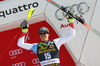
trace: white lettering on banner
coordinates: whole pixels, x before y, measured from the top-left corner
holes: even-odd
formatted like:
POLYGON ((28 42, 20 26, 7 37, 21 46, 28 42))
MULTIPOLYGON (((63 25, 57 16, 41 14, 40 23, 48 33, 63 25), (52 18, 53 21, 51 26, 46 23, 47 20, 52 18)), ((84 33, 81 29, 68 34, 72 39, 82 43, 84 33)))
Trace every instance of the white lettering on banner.
POLYGON ((40 63, 39 59, 37 58, 35 59, 33 59, 32 62, 33 64, 37 64, 40 63))
POLYGON ((60 63, 59 58, 56 58, 52 59, 39 62, 41 63, 41 66, 44 66, 49 64, 60 63))
POLYGON ((30 40, 29 36, 29 32, 26 36, 25 41, 26 44, 27 39, 30 40))
POLYGON ((17 56, 13 56, 12 58, 11 56, 11 59, 15 59, 16 57, 17 56))
POLYGON ((18 55, 23 53, 23 50, 21 49, 15 49, 17 50, 13 50, 9 51, 9 55, 11 56, 18 55))
POLYGON ((65 28, 69 26, 68 24, 61 24, 61 27, 59 28, 65 28))
POLYGON ((36 53, 32 51, 31 54, 35 54, 36 53))
POLYGON ((13 66, 25 66, 27 64, 24 62, 21 62, 17 63, 11 65, 13 66))

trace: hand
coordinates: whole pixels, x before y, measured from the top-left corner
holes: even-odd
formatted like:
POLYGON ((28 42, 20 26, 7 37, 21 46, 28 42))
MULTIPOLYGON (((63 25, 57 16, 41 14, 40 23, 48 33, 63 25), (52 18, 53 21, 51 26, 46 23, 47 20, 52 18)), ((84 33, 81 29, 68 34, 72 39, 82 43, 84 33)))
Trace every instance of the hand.
POLYGON ((22 29, 25 29, 29 27, 29 25, 27 21, 25 19, 20 25, 22 29))
POLYGON ((25 19, 20 25, 22 30, 22 32, 27 33, 28 31, 29 24, 28 23, 25 19))
POLYGON ((74 22, 74 18, 71 17, 67 15, 66 18, 67 18, 69 23, 74 22))

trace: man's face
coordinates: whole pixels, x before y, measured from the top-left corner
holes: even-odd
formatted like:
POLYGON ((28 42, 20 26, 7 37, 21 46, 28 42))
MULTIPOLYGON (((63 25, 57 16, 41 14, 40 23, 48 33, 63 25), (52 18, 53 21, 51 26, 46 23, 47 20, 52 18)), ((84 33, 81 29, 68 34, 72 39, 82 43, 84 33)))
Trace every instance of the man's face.
POLYGON ((49 37, 49 34, 46 32, 41 32, 39 34, 42 42, 43 41, 48 41, 49 37))

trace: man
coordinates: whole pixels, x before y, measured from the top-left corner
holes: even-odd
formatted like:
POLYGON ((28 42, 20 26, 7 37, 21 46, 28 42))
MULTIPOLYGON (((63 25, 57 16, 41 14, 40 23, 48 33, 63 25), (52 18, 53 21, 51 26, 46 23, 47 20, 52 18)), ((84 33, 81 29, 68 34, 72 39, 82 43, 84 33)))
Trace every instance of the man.
POLYGON ((70 30, 68 34, 60 38, 57 38, 52 41, 49 40, 49 32, 48 28, 44 27, 41 27, 38 32, 40 36, 41 40, 41 42, 39 43, 35 43, 31 44, 27 43, 24 43, 24 39, 25 35, 28 31, 28 25, 27 21, 23 21, 21 25, 22 31, 22 33, 18 41, 18 45, 17 43, 18 46, 28 50, 30 50, 34 51, 37 55, 39 59, 41 66, 60 66, 59 55, 59 50, 61 45, 72 39, 75 35, 74 20, 74 19, 68 16, 67 17, 69 24, 70 30))

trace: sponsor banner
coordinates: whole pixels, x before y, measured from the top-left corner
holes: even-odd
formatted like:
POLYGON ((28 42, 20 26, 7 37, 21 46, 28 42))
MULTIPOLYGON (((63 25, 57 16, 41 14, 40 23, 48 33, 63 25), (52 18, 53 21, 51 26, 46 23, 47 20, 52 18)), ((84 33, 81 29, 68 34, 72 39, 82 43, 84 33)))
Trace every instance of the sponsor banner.
POLYGON ((60 63, 58 58, 53 59, 44 61, 41 61, 41 66, 45 66, 46 64, 50 65, 48 64, 60 63))
POLYGON ((9 55, 11 56, 18 55, 23 53, 23 50, 21 49, 17 49, 9 51, 9 55))
POLYGON ((24 62, 19 62, 17 63, 11 65, 13 66, 26 66, 26 63, 24 62))
POLYGON ((15 21, 16 21, 27 18, 28 11, 30 8, 34 8, 35 10, 33 15, 31 16, 35 16, 43 13, 45 9, 47 2, 44 0, 7 0, 9 1, 1 2, 0 3, 0 21, 3 21, 1 22, 0 23, 0 25, 2 25, 14 22, 15 21), (10 6, 7 6, 8 5, 10 6))
MULTIPOLYGON (((37 20, 45 19, 44 18, 44 16, 39 18, 37 17, 33 19, 33 16, 36 16, 43 13, 47 4, 48 3, 44 0, 8 0, 10 1, 1 2, 0 5, 0 21, 3 21, 1 22, 0 22, 0 26, 4 26, 1 28, 4 29, 6 25, 6 29, 10 28, 8 27, 12 28, 12 29, 0 32, 0 45, 1 43, 0 48, 0 66, 41 66, 38 58, 36 54, 32 51, 26 50, 17 46, 17 42, 19 38, 19 36, 21 32, 18 32, 20 28, 18 27, 20 26, 16 27, 15 26, 17 26, 20 21, 21 23, 23 19, 26 19, 28 10, 31 8, 34 8, 35 10, 34 14, 33 15, 31 20, 30 18, 29 22, 32 24, 29 27, 29 31, 26 35, 25 40, 26 43, 39 43, 41 41, 39 37, 38 31, 40 27, 44 27, 44 26, 48 28, 49 28, 50 34, 50 35, 49 39, 52 40, 56 38, 59 38, 58 34, 55 32, 59 32, 57 31, 55 31, 50 23, 46 22, 47 21, 43 21, 37 22, 37 20), (12 26, 14 26, 14 27, 13 29, 12 26), (34 23, 34 24, 31 23, 35 22, 34 23), (9 23, 10 25, 7 24, 9 23), (10 6, 7 6, 8 5, 10 6)), ((72 58, 69 53, 66 49, 64 45, 62 45, 62 47, 60 49, 60 58, 61 66, 67 65, 68 66, 75 66, 75 63, 74 63, 72 58), (62 55, 63 52, 66 55, 62 55), (68 62, 69 60, 70 62, 70 63, 68 62)), ((68 27, 68 24, 61 24, 59 27, 60 29, 68 27)))
POLYGON ((39 64, 40 62, 38 58, 34 58, 36 59, 32 59, 32 63, 35 64, 39 64))
MULTIPOLYGON (((40 66, 40 65, 37 55, 32 51, 26 50, 17 46, 17 42, 20 34, 22 32, 19 32, 19 33, 16 37, 16 35, 18 32, 18 30, 21 28, 14 28, 16 29, 12 29, 7 31, 0 32, 0 34, 1 38, 0 36, 2 46, 0 46, 0 50, 1 48, 2 50, 1 49, 0 52, 2 59, 0 61, 0 66, 4 65, 3 66, 9 65, 8 66, 24 64, 27 66, 29 65, 32 66, 40 66), (5 53, 5 51, 8 47, 8 49, 5 53), (12 43, 13 38, 14 40, 12 43), (24 61, 26 63, 23 63, 24 61), (22 63, 20 63, 21 61, 22 63)), ((55 38, 58 38, 58 36, 53 28, 45 21, 43 21, 36 23, 32 24, 28 27, 31 27, 29 28, 29 32, 27 33, 25 38, 25 42, 30 43, 39 43, 41 41, 38 33, 39 28, 44 26, 48 28, 49 28, 50 34, 50 38, 49 36, 50 40, 51 40, 55 38)))
MULTIPOLYGON (((1 32, 0 33, 1 38, 0 36, 1 43, 2 45, 0 47, 1 51, 0 49, 1 58, 0 62, 0 66, 7 66, 5 65, 12 66, 21 65, 30 66, 28 65, 33 66, 40 66, 40 63, 38 58, 36 54, 32 51, 26 50, 17 46, 17 42, 20 34, 21 32, 18 33, 19 29, 20 28, 17 28, 9 30, 1 32), (8 47, 8 49, 5 53, 5 51, 8 47), (18 34, 16 37, 17 32, 18 34)), ((38 32, 39 28, 44 26, 48 28, 50 32, 50 34, 49 39, 52 40, 56 38, 60 38, 59 37, 54 29, 45 21, 40 21, 42 22, 38 22, 30 25, 29 31, 26 35, 25 40, 26 43, 30 43, 30 44, 34 43, 38 43, 42 40, 40 40, 38 32)), ((72 58, 69 53, 64 46, 64 45, 59 49, 61 49, 59 54, 60 56, 60 58, 61 66, 67 65, 71 66, 70 65, 74 66, 75 63, 74 63, 72 58), (66 62, 69 61, 70 61, 70 63, 66 62), (65 55, 62 55, 63 54, 65 55), (65 65, 62 65, 63 64, 65 65)))

